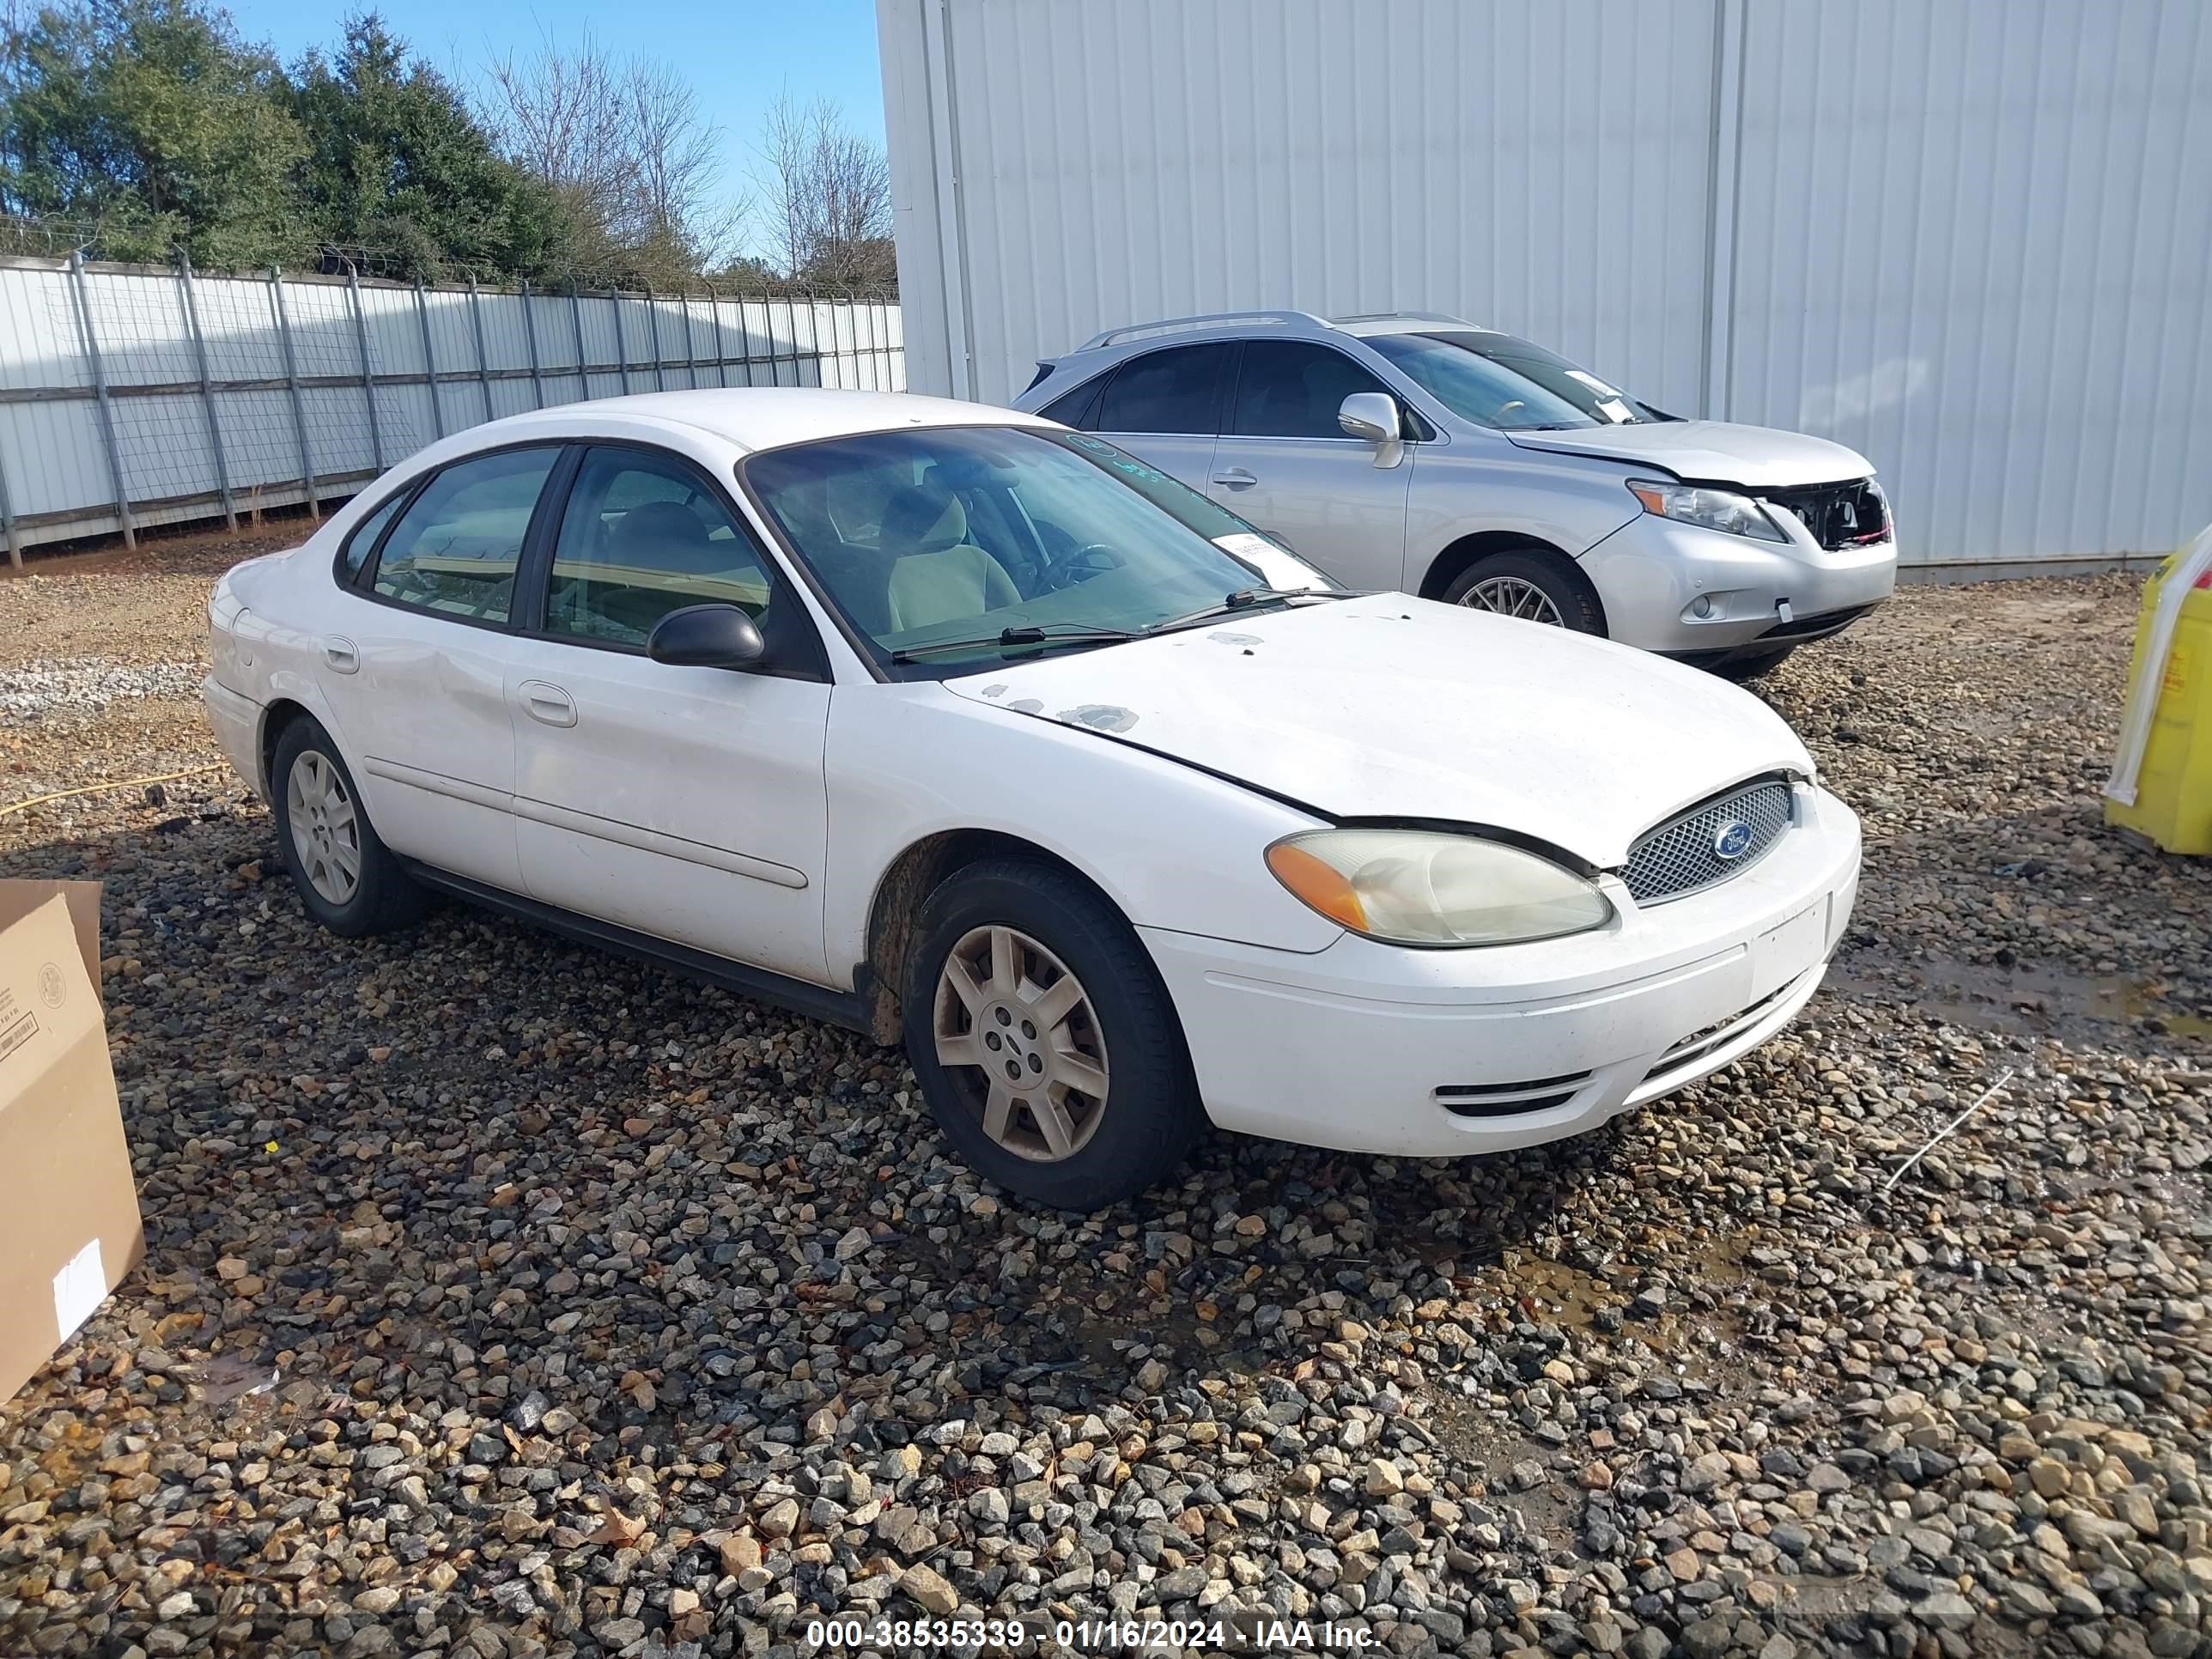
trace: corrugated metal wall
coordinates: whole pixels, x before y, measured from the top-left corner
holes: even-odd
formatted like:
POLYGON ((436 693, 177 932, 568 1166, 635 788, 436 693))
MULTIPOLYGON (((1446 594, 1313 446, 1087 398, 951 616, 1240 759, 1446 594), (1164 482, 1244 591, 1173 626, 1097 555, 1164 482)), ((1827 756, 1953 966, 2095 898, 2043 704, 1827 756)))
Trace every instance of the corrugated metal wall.
POLYGON ((1002 401, 1029 380, 1036 357, 1063 351, 1103 327, 1165 316, 1275 304, 1332 314, 1401 307, 1451 312, 1541 339, 1667 408, 1830 434, 1871 456, 1897 498, 1909 562, 1980 566, 2162 552, 2212 516, 2212 25, 2202 0, 878 0, 900 262, 915 388, 1002 401))
POLYGON ((905 387, 901 314, 896 302, 428 289, 343 278, 212 276, 154 268, 0 259, 0 517, 10 550, 48 541, 344 495, 434 439, 489 419, 585 398, 728 385, 811 385, 899 391, 905 387))

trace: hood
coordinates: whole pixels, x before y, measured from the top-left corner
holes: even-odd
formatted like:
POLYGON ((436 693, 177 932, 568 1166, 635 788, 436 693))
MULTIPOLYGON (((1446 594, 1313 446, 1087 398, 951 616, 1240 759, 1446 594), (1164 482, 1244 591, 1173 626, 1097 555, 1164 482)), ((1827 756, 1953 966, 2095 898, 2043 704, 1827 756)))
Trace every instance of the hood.
POLYGON ((1181 633, 1035 661, 945 682, 944 690, 975 702, 1154 750, 1340 818, 1424 819, 1504 829, 1550 843, 1601 869, 1619 866, 1637 836, 1686 806, 1746 778, 1781 769, 1811 775, 1810 757, 1786 724, 1755 696, 1715 677, 1607 641, 1397 594, 1382 594, 1224 621, 1181 633))
POLYGON ((1642 422, 1549 431, 1508 431, 1504 434, 1519 447, 1659 467, 1685 480, 1754 488, 1786 488, 1855 480, 1872 476, 1875 468, 1856 452, 1827 440, 1775 428, 1709 421, 1642 422))

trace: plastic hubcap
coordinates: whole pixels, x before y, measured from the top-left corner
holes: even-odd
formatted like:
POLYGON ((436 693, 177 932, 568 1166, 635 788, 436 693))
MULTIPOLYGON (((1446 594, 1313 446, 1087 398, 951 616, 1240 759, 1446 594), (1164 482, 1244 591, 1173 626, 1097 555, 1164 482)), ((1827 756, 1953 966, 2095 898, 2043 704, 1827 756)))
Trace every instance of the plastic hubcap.
POLYGON ((319 896, 334 905, 349 902, 360 884, 361 859, 358 817, 344 783, 331 759, 311 749, 295 757, 286 782, 286 816, 294 851, 309 884, 319 896))
POLYGON ((988 926, 971 930, 955 945, 940 969, 933 1014, 935 1054, 991 1141, 1012 1153, 1037 1162, 1058 1162, 1082 1150, 1094 1134, 1107 1107, 1109 1073, 1103 1037, 1087 994, 1073 974, 1038 941, 1009 927, 988 926))

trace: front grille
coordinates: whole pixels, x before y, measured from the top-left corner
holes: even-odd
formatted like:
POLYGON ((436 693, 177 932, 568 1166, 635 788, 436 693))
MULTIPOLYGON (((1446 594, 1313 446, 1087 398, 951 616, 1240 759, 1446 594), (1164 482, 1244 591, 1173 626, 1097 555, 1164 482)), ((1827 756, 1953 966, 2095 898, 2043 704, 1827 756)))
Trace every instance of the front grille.
POLYGON ((1836 550, 1884 541, 1892 532, 1892 524, 1886 496, 1871 478, 1840 483, 1763 492, 1763 499, 1795 514, 1802 521, 1818 544, 1825 550, 1836 550))
POLYGON ((1784 779, 1768 778, 1742 786, 1702 804, 1646 835, 1632 848, 1623 878, 1639 904, 1650 905, 1689 895, 1742 872, 1766 854, 1792 822, 1792 787, 1784 779), (1724 830, 1739 822, 1748 827, 1748 839, 1734 857, 1723 857, 1719 848, 1724 830))

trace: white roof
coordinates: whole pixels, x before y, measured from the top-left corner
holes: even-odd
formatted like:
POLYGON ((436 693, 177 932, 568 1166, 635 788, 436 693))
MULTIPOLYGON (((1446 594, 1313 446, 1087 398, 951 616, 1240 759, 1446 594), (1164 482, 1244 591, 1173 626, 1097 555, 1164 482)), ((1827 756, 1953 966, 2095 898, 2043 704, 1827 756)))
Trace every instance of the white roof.
POLYGON ((905 393, 793 386, 713 388, 640 394, 552 406, 474 427, 458 435, 471 449, 533 431, 550 436, 588 435, 609 416, 690 427, 709 432, 749 451, 836 436, 913 427, 996 425, 1050 426, 1041 417, 989 405, 905 393))

